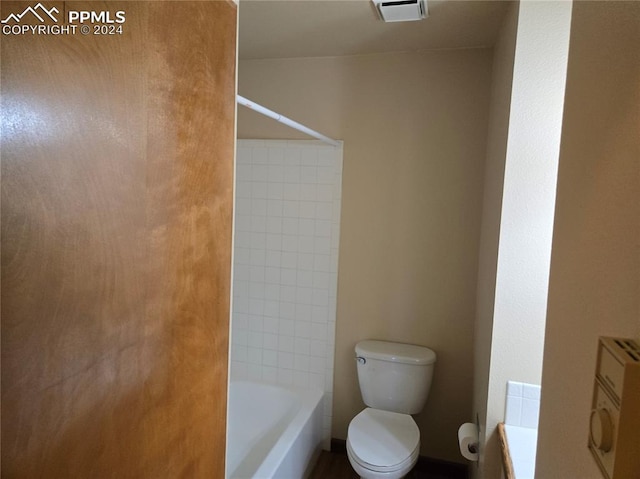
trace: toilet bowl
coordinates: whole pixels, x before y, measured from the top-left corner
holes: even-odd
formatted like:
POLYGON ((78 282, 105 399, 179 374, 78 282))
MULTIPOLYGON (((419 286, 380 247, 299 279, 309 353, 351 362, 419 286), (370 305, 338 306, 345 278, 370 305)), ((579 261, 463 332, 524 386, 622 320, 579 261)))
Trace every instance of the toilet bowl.
POLYGON ((422 410, 429 392, 436 356, 435 352, 425 347, 384 341, 367 340, 359 342, 355 347, 359 384, 364 402, 367 407, 353 418, 348 427, 347 440, 347 455, 354 470, 364 479, 401 479, 414 467, 418 459, 420 448, 420 432, 411 414, 417 414, 422 410))
POLYGON ((420 447, 419 430, 415 422, 411 416, 404 414, 370 408, 366 408, 355 417, 351 422, 348 429, 347 444, 347 455, 354 470, 364 479, 398 479, 403 477, 413 468, 417 461, 420 447))

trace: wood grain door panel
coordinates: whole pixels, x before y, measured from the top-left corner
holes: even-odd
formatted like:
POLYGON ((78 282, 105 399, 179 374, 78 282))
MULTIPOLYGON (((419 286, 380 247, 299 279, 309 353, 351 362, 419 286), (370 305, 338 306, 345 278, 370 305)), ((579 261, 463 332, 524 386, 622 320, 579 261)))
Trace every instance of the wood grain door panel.
MULTIPOLYGON (((1 152, 2 478, 90 478, 218 478, 224 475, 235 105, 236 5, 223 1, 178 2, 43 2, 64 14, 70 10, 126 11, 123 35, 2 35, 1 50, 2 147, 1 152)), ((2 19, 32 3, 2 2, 2 19)))

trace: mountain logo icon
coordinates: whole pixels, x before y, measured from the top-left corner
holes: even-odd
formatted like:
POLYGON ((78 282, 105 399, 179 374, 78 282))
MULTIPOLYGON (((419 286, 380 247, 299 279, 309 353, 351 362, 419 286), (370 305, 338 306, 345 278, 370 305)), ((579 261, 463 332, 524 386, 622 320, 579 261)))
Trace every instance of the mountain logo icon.
POLYGON ((20 23, 24 16, 30 13, 38 19, 41 23, 45 23, 45 16, 49 17, 52 20, 57 23, 58 21, 56 17, 52 14, 58 14, 59 10, 55 7, 54 7, 49 10, 39 3, 34 7, 28 6, 22 13, 18 14, 13 13, 9 14, 6 18, 0 21, 3 25, 12 21, 16 23, 20 23))

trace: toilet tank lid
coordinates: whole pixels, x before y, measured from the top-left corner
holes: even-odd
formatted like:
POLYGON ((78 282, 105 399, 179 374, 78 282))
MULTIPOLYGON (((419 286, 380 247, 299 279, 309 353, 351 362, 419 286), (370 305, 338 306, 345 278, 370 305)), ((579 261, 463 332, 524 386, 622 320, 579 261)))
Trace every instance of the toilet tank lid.
POLYGON ((365 340, 357 343, 355 349, 357 356, 368 358, 401 363, 421 365, 431 364, 436 362, 436 353, 432 350, 423 346, 385 341, 375 340, 365 340))

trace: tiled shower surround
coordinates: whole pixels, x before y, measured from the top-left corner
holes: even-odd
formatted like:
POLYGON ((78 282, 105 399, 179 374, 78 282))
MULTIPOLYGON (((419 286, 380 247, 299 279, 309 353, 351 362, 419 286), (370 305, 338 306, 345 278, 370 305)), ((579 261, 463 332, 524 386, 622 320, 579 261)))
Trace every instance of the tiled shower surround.
POLYGON ((538 428, 541 391, 540 385, 530 384, 513 381, 507 381, 507 393, 505 409, 505 423, 509 425, 535 429, 538 428))
POLYGON ((238 140, 237 152, 231 371, 232 378, 266 381, 279 384, 303 386, 314 385, 325 390, 324 419, 325 447, 329 445, 331 417, 340 210, 341 204, 342 148, 310 141, 238 140))

